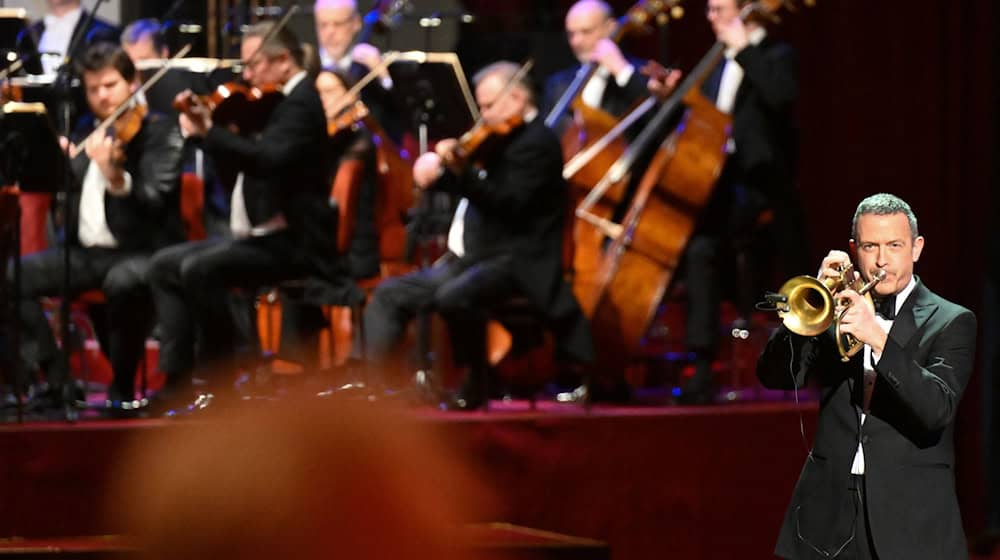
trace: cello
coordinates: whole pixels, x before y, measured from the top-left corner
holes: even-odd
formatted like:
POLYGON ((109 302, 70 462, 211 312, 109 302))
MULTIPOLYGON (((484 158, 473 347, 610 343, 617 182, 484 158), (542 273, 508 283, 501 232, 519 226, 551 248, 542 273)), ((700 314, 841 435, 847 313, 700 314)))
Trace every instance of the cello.
MULTIPOLYGON (((598 363, 606 372, 622 372, 625 358, 635 353, 672 279, 702 207, 706 204, 727 157, 726 147, 730 137, 731 117, 721 111, 701 93, 700 86, 722 57, 727 46, 718 40, 682 83, 663 104, 636 140, 602 180, 602 187, 612 184, 634 164, 637 153, 658 138, 662 129, 682 106, 686 108, 680 124, 658 147, 621 224, 603 222, 589 214, 584 204, 577 211, 577 216, 602 228, 612 238, 598 267, 596 277, 581 301, 584 312, 592 321, 596 346, 599 350, 598 363)), ((760 0, 745 6, 740 15, 743 20, 756 13, 768 16, 785 4, 782 0, 760 0)))

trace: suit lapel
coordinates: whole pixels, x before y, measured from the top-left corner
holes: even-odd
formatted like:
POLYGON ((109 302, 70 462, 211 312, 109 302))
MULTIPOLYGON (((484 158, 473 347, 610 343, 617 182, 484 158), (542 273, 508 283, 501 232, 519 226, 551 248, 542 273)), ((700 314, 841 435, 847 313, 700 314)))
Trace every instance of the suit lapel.
POLYGON ((930 296, 930 292, 925 287, 918 277, 917 283, 910 296, 900 309, 888 335, 901 346, 905 347, 909 340, 924 324, 936 310, 938 306, 930 296))

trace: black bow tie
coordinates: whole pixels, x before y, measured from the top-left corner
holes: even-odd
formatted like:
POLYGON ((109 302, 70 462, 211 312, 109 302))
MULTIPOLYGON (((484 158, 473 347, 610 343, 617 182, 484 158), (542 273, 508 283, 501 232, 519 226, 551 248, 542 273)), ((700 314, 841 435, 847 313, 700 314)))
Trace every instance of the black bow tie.
POLYGON ((886 297, 873 297, 875 312, 887 320, 894 320, 896 313, 896 296, 894 294, 886 297))

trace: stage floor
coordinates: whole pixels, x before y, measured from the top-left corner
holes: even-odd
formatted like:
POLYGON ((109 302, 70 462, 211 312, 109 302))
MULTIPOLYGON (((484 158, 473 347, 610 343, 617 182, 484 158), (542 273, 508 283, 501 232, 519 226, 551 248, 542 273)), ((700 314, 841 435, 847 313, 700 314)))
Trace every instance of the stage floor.
MULTIPOLYGON (((576 405, 544 402, 531 411, 527 401, 494 402, 491 412, 447 413, 428 408, 413 409, 414 418, 432 422, 475 464, 486 481, 502 497, 501 510, 495 520, 608 542, 614 558, 635 559, 769 558, 785 506, 806 452, 798 422, 804 420, 807 437, 815 420, 816 403, 795 404, 786 402, 685 407, 594 406, 589 412, 576 405)), ((4 454, 0 474, 0 537, 45 538, 119 534, 118 528, 96 515, 117 457, 130 441, 161 430, 196 430, 200 421, 135 420, 125 421, 40 422, 0 425, 0 447, 4 454)))

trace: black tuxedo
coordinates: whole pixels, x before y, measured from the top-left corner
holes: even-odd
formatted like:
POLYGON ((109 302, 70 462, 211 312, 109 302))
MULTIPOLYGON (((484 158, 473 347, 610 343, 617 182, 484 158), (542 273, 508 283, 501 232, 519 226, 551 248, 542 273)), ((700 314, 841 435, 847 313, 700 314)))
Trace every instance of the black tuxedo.
POLYGON ((221 127, 213 127, 205 137, 204 149, 219 163, 243 172, 243 192, 247 215, 252 226, 260 226, 281 213, 288 227, 267 234, 240 239, 213 239, 166 248, 153 257, 151 280, 161 331, 160 367, 172 383, 182 383, 195 367, 196 330, 203 332, 204 342, 198 362, 204 366, 219 365, 232 358, 242 340, 227 303, 231 287, 254 290, 260 286, 309 275, 337 279, 346 274, 346 265, 336 252, 336 213, 330 204, 328 175, 330 167, 326 121, 319 96, 311 80, 305 77, 275 109, 257 138, 241 137, 221 127))
MULTIPOLYGON (((143 350, 143 342, 152 318, 152 307, 145 283, 148 257, 154 250, 183 238, 178 202, 181 151, 183 142, 175 123, 155 114, 146 118, 140 131, 127 146, 125 168, 132 178, 131 191, 122 197, 105 192, 103 203, 106 222, 118 245, 114 248, 81 247, 77 238, 80 208, 80 185, 91 162, 83 152, 70 164, 78 188, 71 193, 65 238, 72 245, 70 268, 70 291, 74 294, 94 289, 103 289, 107 300, 107 333, 101 327, 106 321, 96 320, 103 348, 109 356, 115 376, 112 396, 131 398, 133 377, 143 350)), ((60 385, 65 382, 67 373, 59 368, 55 341, 46 321, 38 297, 61 295, 63 256, 58 248, 24 257, 23 263, 21 319, 24 325, 22 356, 28 364, 46 370, 51 384, 60 385)), ((79 142, 93 127, 92 118, 73 138, 79 142)))
POLYGON ((470 168, 460 176, 447 172, 434 187, 467 198, 469 202, 465 216, 465 253, 460 259, 454 256, 428 269, 385 282, 376 291, 364 315, 370 357, 376 360, 383 359, 401 337, 406 323, 422 310, 436 310, 447 320, 457 363, 474 367, 484 367, 484 340, 485 310, 515 294, 523 294, 546 317, 556 333, 556 339, 563 356, 587 362, 593 357, 589 328, 568 285, 563 281, 561 262, 564 220, 568 203, 566 186, 561 177, 562 159, 559 141, 539 118, 503 139, 507 142, 487 163, 484 169, 470 168))
POLYGON ((837 515, 859 440, 863 446, 865 463, 864 483, 871 538, 880 559, 956 559, 968 557, 954 485, 954 452, 953 433, 958 404, 972 372, 977 322, 973 313, 934 294, 919 281, 899 311, 889 333, 888 342, 875 368, 877 374, 869 415, 862 426, 856 407, 862 404, 862 351, 847 363, 841 362, 831 331, 817 337, 800 337, 780 327, 758 360, 757 373, 764 386, 787 389, 804 384, 809 377, 816 378, 822 389, 819 417, 811 456, 805 463, 779 537, 776 553, 785 558, 819 558, 802 539, 824 549, 836 548, 851 535, 852 519, 837 515))
MULTIPOLYGON (((640 100, 649 95, 646 85, 647 79, 638 72, 644 61, 629 58, 635 70, 627 83, 624 87, 618 85, 614 77, 609 75, 607 79, 607 84, 601 98, 601 102, 598 108, 611 115, 617 117, 622 116, 640 100)), ((542 119, 546 118, 566 90, 571 84, 582 65, 577 66, 560 71, 552 75, 546 80, 542 100, 542 119)), ((633 124, 630 132, 642 129, 633 124)), ((558 131, 562 129, 563 124, 557 126, 558 131)))
MULTIPOLYGON (((79 33, 84 34, 75 51, 67 54, 72 60, 76 60, 83 51, 92 44, 101 42, 118 43, 121 32, 118 28, 98 17, 94 17, 89 26, 85 31, 80 30, 88 18, 88 13, 84 10, 74 29, 73 38, 79 33)), ((42 68, 38 50, 38 44, 45 30, 44 20, 39 20, 20 33, 17 39, 18 51, 25 61, 25 69, 32 74, 42 74, 42 68)))

